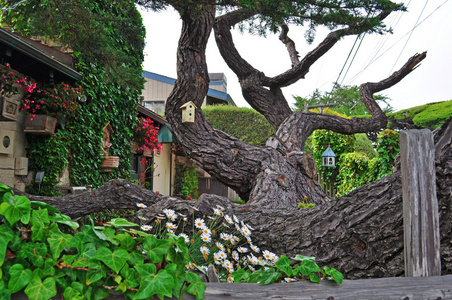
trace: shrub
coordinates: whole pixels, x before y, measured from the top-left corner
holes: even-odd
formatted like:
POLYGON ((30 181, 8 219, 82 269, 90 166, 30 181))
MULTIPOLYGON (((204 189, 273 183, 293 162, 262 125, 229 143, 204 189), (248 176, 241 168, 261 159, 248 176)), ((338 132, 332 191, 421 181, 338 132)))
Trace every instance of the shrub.
POLYGON ((183 165, 181 164, 177 164, 176 167, 175 190, 175 194, 181 194, 183 199, 197 199, 198 195, 198 190, 199 186, 197 174, 198 174, 194 166, 183 165))
POLYGON ((226 105, 216 105, 214 106, 209 106, 203 107, 203 113, 205 116, 207 121, 216 129, 218 129, 245 142, 255 145, 264 145, 270 136, 275 133, 275 130, 262 115, 253 109, 226 105))

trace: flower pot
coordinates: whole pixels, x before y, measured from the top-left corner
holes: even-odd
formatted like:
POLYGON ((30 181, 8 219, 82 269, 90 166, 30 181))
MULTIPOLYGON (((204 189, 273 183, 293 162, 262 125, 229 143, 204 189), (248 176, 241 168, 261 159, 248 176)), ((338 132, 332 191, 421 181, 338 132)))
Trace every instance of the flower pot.
POLYGON ((148 150, 143 150, 143 152, 142 156, 147 157, 152 157, 154 156, 154 152, 156 151, 148 150))
POLYGON ((111 172, 113 168, 118 168, 119 164, 119 157, 111 156, 104 156, 106 157, 102 157, 103 161, 100 167, 100 169, 101 169, 106 172, 111 172))
POLYGON ((57 121, 57 119, 53 117, 44 115, 36 115, 31 121, 28 117, 26 121, 24 132, 35 134, 46 135, 52 135, 54 134, 57 121))
POLYGON ((17 121, 17 118, 19 111, 20 102, 16 100, 10 98, 4 97, 0 97, 0 121, 17 121))

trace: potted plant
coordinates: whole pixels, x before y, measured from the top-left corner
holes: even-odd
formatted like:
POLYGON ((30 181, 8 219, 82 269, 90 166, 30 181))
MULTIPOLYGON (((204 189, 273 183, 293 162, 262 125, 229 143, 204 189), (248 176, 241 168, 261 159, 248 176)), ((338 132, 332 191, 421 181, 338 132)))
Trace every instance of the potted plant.
POLYGON ((24 132, 39 134, 53 134, 58 119, 63 122, 69 117, 75 114, 76 109, 79 105, 77 99, 81 94, 81 87, 73 87, 64 83, 59 84, 45 89, 37 87, 36 84, 26 89, 24 97, 21 104, 21 110, 26 112, 29 117, 26 121, 24 132))
POLYGON ((23 75, 18 72, 11 69, 10 64, 0 65, 0 121, 17 121, 17 116, 19 112, 20 99, 24 96, 24 90, 28 85, 27 79, 23 75))

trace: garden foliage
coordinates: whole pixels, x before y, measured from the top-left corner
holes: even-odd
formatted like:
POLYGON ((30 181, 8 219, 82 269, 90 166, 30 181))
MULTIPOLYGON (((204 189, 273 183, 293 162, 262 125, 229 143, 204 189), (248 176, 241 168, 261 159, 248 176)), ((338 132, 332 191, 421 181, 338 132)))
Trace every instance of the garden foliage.
POLYGON ((176 174, 174 188, 175 194, 180 194, 183 199, 198 199, 198 189, 199 185, 198 178, 198 174, 194 166, 181 164, 176 164, 176 174))
POLYGON ((418 126, 431 129, 435 129, 441 126, 446 120, 452 116, 452 100, 448 100, 450 101, 436 102, 427 104, 406 109, 388 115, 389 118, 394 118, 398 120, 407 118, 412 119, 414 124, 418 126))
POLYGON ((203 113, 205 116, 207 121, 215 128, 223 131, 245 142, 255 145, 264 145, 270 136, 275 133, 275 130, 263 116, 255 110, 250 108, 239 107, 228 105, 216 105, 214 106, 209 106, 203 107, 203 113))
POLYGON ((148 299, 155 295, 159 297, 179 297, 185 292, 195 295, 200 300, 206 288, 200 277, 194 273, 188 272, 185 266, 190 260, 187 245, 183 237, 167 234, 163 240, 132 228, 139 226, 119 218, 111 220, 105 227, 96 227, 93 223, 84 225, 72 234, 65 233, 61 230, 64 226, 77 229, 79 225, 52 207, 42 202, 32 201, 23 196, 15 196, 9 187, 0 183, 0 221, 0 299, 9 299, 15 292, 24 291, 30 299, 50 299, 60 291, 65 299, 103 299, 108 297, 110 290, 122 291, 129 299, 148 299))
MULTIPOLYGON (((71 185, 78 186, 90 185, 97 187, 114 178, 130 178, 130 146, 136 121, 136 107, 144 81, 141 75, 142 69, 145 30, 140 15, 132 1, 71 0, 67 1, 26 1, 10 10, 6 9, 1 16, 2 24, 8 24, 15 32, 25 35, 39 36, 44 40, 49 40, 56 46, 72 50, 77 69, 84 77, 78 84, 82 85, 83 92, 91 100, 80 105, 75 112, 66 118, 64 133, 56 135, 53 139, 59 139, 59 143, 65 144, 68 149, 59 154, 67 153, 66 158, 70 167, 70 175, 71 185), (102 130, 108 121, 112 127, 114 132, 111 137, 110 156, 119 156, 119 167, 110 173, 100 171, 102 130)), ((52 152, 51 146, 53 142, 48 138, 47 143, 37 139, 29 139, 30 149, 46 147, 46 151, 52 152), (33 145, 39 141, 40 145, 33 145)), ((46 167, 38 157, 32 157, 30 152, 29 156, 33 164, 32 170, 39 171, 46 167)), ((55 163, 51 168, 61 173, 63 165, 55 163)), ((0 0, 1 6, 7 8, 13 3, 0 0)), ((47 195, 47 189, 42 189, 40 194, 47 195)), ((48 175, 53 176, 58 172, 53 171, 48 175)), ((53 178, 47 182, 54 182, 53 178)))

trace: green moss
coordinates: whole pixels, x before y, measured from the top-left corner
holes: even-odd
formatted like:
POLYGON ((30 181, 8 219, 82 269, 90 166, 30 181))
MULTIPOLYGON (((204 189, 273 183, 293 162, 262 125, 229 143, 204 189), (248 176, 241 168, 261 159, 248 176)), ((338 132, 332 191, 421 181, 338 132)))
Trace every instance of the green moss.
POLYGON ((402 110, 392 114, 388 114, 388 117, 392 117, 398 120, 409 118, 413 119, 414 124, 418 126, 433 129, 440 127, 452 114, 452 100, 448 101, 436 102, 414 107, 408 109, 402 110))

